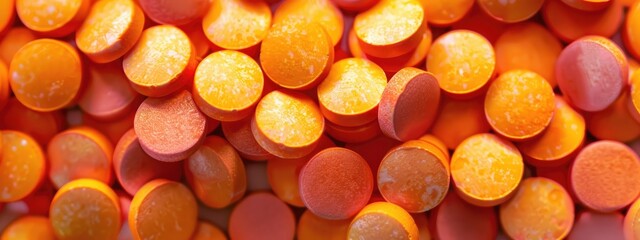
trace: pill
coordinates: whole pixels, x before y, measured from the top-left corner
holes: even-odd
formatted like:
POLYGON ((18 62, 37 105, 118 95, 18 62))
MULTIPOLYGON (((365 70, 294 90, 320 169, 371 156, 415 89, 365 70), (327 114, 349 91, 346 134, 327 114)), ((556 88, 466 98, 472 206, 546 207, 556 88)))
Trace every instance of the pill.
POLYGON ((562 0, 562 2, 574 8, 585 11, 595 11, 600 10, 612 4, 615 1, 605 0, 562 0))
POLYGON ((51 202, 56 192, 52 184, 47 179, 43 179, 40 183, 38 187, 30 194, 20 201, 27 205, 28 210, 28 214, 48 216, 51 202))
POLYGON ((584 147, 581 152, 577 155, 570 169, 570 175, 571 187, 580 203, 589 208, 601 212, 611 212, 625 207, 633 202, 637 197, 640 192, 640 177, 635 173, 640 170, 640 162, 637 155, 627 146, 618 142, 605 140, 601 140, 590 144, 584 147))
POLYGON ((201 18, 209 8, 210 1, 204 0, 190 0, 184 1, 162 0, 137 0, 147 17, 148 17, 155 22, 162 24, 183 25, 194 21, 201 18))
POLYGON ((9 79, 8 71, 8 67, 7 66, 4 62, 0 61, 0 111, 7 104, 11 95, 9 79))
POLYGON ((300 188, 300 196, 306 207, 315 214, 323 218, 335 220, 347 219, 356 215, 367 203, 373 191, 373 176, 367 163, 360 155, 355 152, 344 148, 334 147, 325 149, 313 156, 300 172, 299 180, 300 188))
POLYGON ((456 149, 461 142, 470 136, 481 133, 487 133, 491 128, 485 116, 483 96, 467 100, 455 100, 445 96, 441 98, 438 114, 431 127, 430 132, 444 143, 448 149, 456 149))
POLYGON ((497 20, 489 15, 476 4, 461 20, 453 24, 452 27, 453 30, 457 30, 464 29, 473 31, 478 33, 484 37, 492 43, 495 43, 496 41, 503 32, 508 25, 507 23, 497 20))
POLYGON ((601 213, 589 211, 581 211, 578 215, 575 221, 574 226, 567 238, 569 240, 575 240, 582 239, 586 240, 607 239, 616 239, 620 240, 625 239, 623 230, 624 216, 619 212, 605 213, 601 213))
POLYGON ((294 215, 292 211, 287 205, 272 194, 265 192, 257 192, 246 197, 236 205, 232 212, 230 217, 228 230, 230 239, 262 239, 266 240, 287 239, 294 239, 296 223, 294 215))
POLYGON ((471 136, 458 145, 453 154, 450 165, 452 179, 455 185, 455 189, 462 199, 474 205, 485 207, 498 205, 504 202, 515 193, 524 173, 524 166, 521 154, 513 144, 493 134, 486 133, 471 136))
POLYGON ((625 49, 636 58, 640 58, 640 3, 637 2, 630 7, 627 13, 625 23, 622 30, 622 33, 625 49))
POLYGON ((434 135, 430 134, 426 134, 417 139, 426 142, 436 147, 442 154, 445 158, 446 163, 450 162, 450 155, 448 150, 444 142, 434 135))
POLYGON ((296 234, 297 239, 302 240, 344 240, 347 235, 349 226, 351 222, 351 219, 337 220, 330 220, 322 218, 314 214, 306 209, 298 221, 298 224, 296 234))
POLYGON ((2 140, 0 142, 0 189, 2 189, 0 196, 0 202, 11 202, 23 199, 34 192, 43 181, 47 164, 42 150, 36 141, 29 136, 21 132, 9 130, 4 130, 0 132, 2 140))
POLYGON ((561 239, 565 238, 571 229, 574 223, 574 204, 566 190, 559 184, 549 179, 536 177, 538 178, 528 178, 524 180, 514 196, 507 202, 501 205, 499 210, 500 222, 506 234, 513 239, 539 239, 544 238, 557 239, 561 239))
POLYGON ((349 143, 356 143, 365 142, 372 139, 376 137, 382 133, 380 129, 378 121, 376 120, 373 121, 360 126, 348 127, 341 126, 328 121, 325 122, 325 133, 335 139, 342 142, 349 143))
POLYGON ((498 0, 479 0, 478 4, 487 14, 496 19, 503 22, 510 23, 521 22, 530 18, 535 15, 545 2, 544 0, 517 0, 505 2, 498 0))
POLYGON ((162 179, 157 179, 151 181, 144 185, 134 196, 131 203, 128 219, 130 229, 135 239, 188 239, 196 229, 198 212, 196 199, 186 186, 180 183, 162 179))
POLYGON ((428 22, 431 24, 439 26, 448 26, 454 23, 459 21, 471 10, 474 5, 474 0, 458 0, 452 1, 434 0, 419 0, 425 10, 425 12, 428 22))
MULTIPOLYGON (((125 116, 119 119, 111 120, 107 122, 97 120, 85 113, 82 114, 81 118, 82 124, 93 128, 99 131, 105 135, 111 142, 115 146, 123 135, 130 129, 133 128, 136 111, 131 111, 125 116)), ((136 108, 138 106, 141 101, 136 104, 136 108)))
POLYGON ((17 99, 24 105, 36 111, 53 111, 71 105, 78 98, 83 80, 83 73, 81 60, 77 51, 69 44, 58 40, 48 39, 39 39, 30 42, 21 48, 14 56, 9 67, 10 81, 11 87, 17 99), (57 67, 63 65, 66 67, 57 67))
POLYGON ((640 215, 638 214, 640 210, 640 200, 635 200, 628 210, 624 218, 623 229, 625 239, 636 239, 640 238, 640 228, 637 226, 640 221, 640 215))
POLYGON ((487 240, 492 239, 496 239, 498 230, 497 218, 495 213, 492 208, 474 206, 462 200, 453 190, 447 194, 442 203, 439 204, 431 213, 429 220, 434 237, 442 240, 457 239, 483 239, 487 240))
POLYGON ((399 206, 386 202, 376 202, 368 205, 357 214, 349 226, 348 235, 347 239, 362 239, 366 240, 371 239, 419 239, 419 232, 415 222, 409 213, 399 206))
POLYGON ((611 37, 618 30, 622 23, 623 17, 623 7, 618 1, 614 1, 603 9, 596 11, 584 11, 573 8, 560 1, 547 1, 541 11, 544 21, 549 29, 559 38, 563 41, 568 43, 588 35, 597 35, 605 37, 611 37))
POLYGON ((627 105, 629 102, 629 91, 623 91, 615 102, 602 111, 584 114, 587 122, 587 129, 592 135, 601 140, 612 140, 622 142, 628 142, 640 137, 640 123, 635 120, 627 105))
MULTIPOLYGON (((629 83, 629 88, 628 99, 626 103, 628 113, 638 122, 640 122, 640 71, 636 71, 630 76, 629 83)), ((624 93, 620 94, 624 96, 624 93)))
POLYGON ((62 37, 71 34, 80 26, 87 15, 91 6, 91 0, 50 1, 15 0, 15 8, 18 16, 23 24, 30 29, 38 32, 46 36, 55 37, 62 37))
POLYGON ((181 26, 181 28, 190 39, 194 47, 196 54, 196 59, 199 61, 207 55, 210 51, 212 46, 210 46, 211 44, 202 28, 202 24, 197 21, 187 25, 181 26))
POLYGON ((336 5, 343 9, 347 11, 359 12, 365 10, 369 8, 378 2, 380 0, 332 0, 336 5))
POLYGON ((288 18, 307 19, 315 22, 321 25, 329 35, 333 46, 337 45, 343 35, 344 27, 344 22, 343 15, 331 0, 283 0, 276 10, 273 17, 273 22, 276 24, 288 18))
POLYGON ((6 227, 0 236, 0 240, 25 239, 31 239, 52 240, 56 239, 53 231, 54 231, 48 218, 43 216, 31 215, 26 215, 28 216, 23 216, 13 221, 10 225, 6 227))
POLYGON ((15 17, 15 11, 14 13, 15 5, 15 0, 10 0, 6 1, 3 1, 0 5, 0 32, 4 32, 6 30, 14 23, 15 17))
MULTIPOLYGON (((361 155, 367 162, 375 179, 377 179, 378 170, 381 162, 386 155, 391 149, 400 145, 401 143, 394 139, 382 135, 375 138, 365 142, 359 143, 349 143, 345 144, 345 148, 349 149, 361 155)), ((373 181, 374 185, 374 192, 378 190, 377 181, 373 181)), ((379 197, 384 200, 381 196, 379 197)))
MULTIPOLYGON (((0 41, 0 58, 5 63, 9 64, 13 58, 16 52, 23 46, 32 41, 36 39, 35 33, 29 29, 24 27, 13 27, 6 32, 4 36, 0 41)), ((4 1, 7 2, 13 2, 11 1, 4 1)))
POLYGON ((427 215, 423 213, 418 213, 420 214, 411 214, 412 217, 418 228, 419 234, 419 240, 427 240, 432 239, 431 231, 429 229, 429 220, 427 219, 427 215))
POLYGON ((226 240, 227 238, 220 228, 208 222, 200 220, 193 235, 191 237, 192 240, 226 240))
POLYGON ((52 228, 55 234, 58 239, 115 239, 120 231, 121 223, 120 213, 121 209, 117 195, 111 188, 102 182, 91 179, 77 179, 66 184, 59 189, 52 202, 49 214, 52 228))
POLYGON ((222 122, 221 125, 222 131, 226 140, 237 150, 239 155, 244 159, 258 161, 266 160, 272 158, 272 155, 259 145, 252 133, 251 128, 251 117, 247 117, 247 118, 231 122, 222 122))
POLYGON ((219 48, 233 50, 247 50, 250 52, 256 52, 257 46, 266 36, 272 23, 272 14, 267 3, 262 1, 224 0, 216 0, 211 2, 211 6, 202 20, 201 28, 209 41, 219 48))

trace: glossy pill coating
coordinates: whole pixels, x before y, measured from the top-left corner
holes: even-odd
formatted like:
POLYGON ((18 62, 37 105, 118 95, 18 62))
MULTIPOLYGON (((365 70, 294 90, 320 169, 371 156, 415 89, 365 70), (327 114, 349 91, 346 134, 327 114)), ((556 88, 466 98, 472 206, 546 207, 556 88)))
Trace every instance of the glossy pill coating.
POLYGON ((359 212, 352 221, 349 227, 347 239, 361 239, 365 240, 382 239, 418 239, 419 231, 417 226, 411 215, 402 208, 394 204, 382 201, 384 202, 375 202, 368 205, 359 212))
POLYGON ((307 19, 316 22, 322 26, 330 37, 333 46, 337 45, 342 37, 345 24, 344 25, 343 15, 331 0, 284 0, 278 7, 275 12, 273 18, 274 25, 286 19, 291 18, 307 19))
POLYGON ((248 50, 256 47, 266 36, 272 23, 272 15, 268 5, 262 1, 222 0, 215 0, 203 18, 201 26, 207 39, 216 46, 223 49, 236 50, 248 50))
POLYGON ((52 240, 56 239, 50 222, 48 217, 43 216, 31 215, 27 215, 19 218, 10 223, 4 230, 0 236, 0 240, 25 239, 31 239, 52 240))
POLYGON ((89 11, 91 4, 91 0, 75 0, 53 1, 16 0, 15 6, 17 14, 21 21, 25 26, 46 36, 55 37, 62 37, 68 35, 76 30, 82 23, 89 11))
POLYGON ((545 2, 544 0, 518 0, 505 2, 497 0, 479 0, 478 4, 487 14, 496 19, 503 22, 510 23, 520 22, 526 20, 536 14, 545 2))
MULTIPOLYGON (((31 30, 25 27, 14 27, 5 32, 4 36, 0 41, 0 58, 8 65, 11 61, 16 52, 23 46, 32 41, 36 39, 36 34, 31 30)), ((11 2, 10 0, 6 2, 11 2)))
POLYGON ((0 131, 0 145, 0 202, 11 202, 23 199, 36 191, 44 178, 47 163, 43 151, 36 141, 28 135, 21 132, 9 130, 0 131))

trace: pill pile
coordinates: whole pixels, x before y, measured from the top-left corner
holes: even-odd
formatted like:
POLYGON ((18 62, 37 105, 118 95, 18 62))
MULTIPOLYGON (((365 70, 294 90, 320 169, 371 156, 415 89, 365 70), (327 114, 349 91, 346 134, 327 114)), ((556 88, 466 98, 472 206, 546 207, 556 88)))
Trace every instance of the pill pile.
POLYGON ((640 239, 640 60, 640 0, 0 0, 0 240, 92 239, 243 240, 365 240, 572 239, 640 239))

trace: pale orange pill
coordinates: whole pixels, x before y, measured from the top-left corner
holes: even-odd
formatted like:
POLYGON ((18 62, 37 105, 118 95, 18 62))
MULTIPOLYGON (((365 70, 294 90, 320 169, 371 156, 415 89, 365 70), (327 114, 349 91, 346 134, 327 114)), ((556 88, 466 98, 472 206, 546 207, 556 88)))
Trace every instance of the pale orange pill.
POLYGON ((458 145, 452 157, 450 165, 452 179, 455 184, 455 189, 462 199, 470 203, 479 206, 494 206, 503 203, 516 191, 524 173, 524 165, 521 154, 513 144, 493 134, 486 133, 471 136, 458 145))
POLYGON ((191 236, 191 240, 226 240, 227 238, 220 228, 208 222, 201 220, 200 220, 193 235, 191 236))
POLYGON ((52 240, 56 239, 54 231, 48 218, 43 216, 31 215, 27 215, 19 218, 9 224, 4 230, 0 236, 0 240, 27 239, 52 240))
POLYGON ((355 16, 353 27, 361 47, 364 52, 373 56, 386 58, 399 56, 408 52, 415 48, 420 43, 423 33, 427 26, 426 15, 420 3, 416 0, 382 0, 369 9, 355 16))
POLYGON ((419 239, 419 230, 410 214, 400 207, 391 203, 385 202, 376 202, 368 205, 358 213, 349 226, 348 235, 348 239, 359 239, 363 240, 384 239, 396 240, 405 239, 419 239))
POLYGON ((473 239, 492 240, 496 239, 498 230, 498 224, 496 214, 492 208, 486 207, 479 207, 468 203, 463 200, 452 190, 447 195, 441 204, 440 204, 431 212, 429 219, 434 238, 444 240, 467 239, 473 239))
POLYGON ((419 0, 424 8, 427 19, 429 23, 440 26, 447 26, 459 21, 471 10, 474 5, 475 1, 471 0, 456 0, 452 1, 438 0, 419 0))
POLYGON ((400 141, 405 141, 418 138, 428 129, 435 120, 440 100, 440 88, 438 84, 438 80, 430 73, 416 68, 403 68, 392 77, 382 93, 378 111, 378 119, 382 132, 387 136, 400 141))
POLYGON ((56 194, 51 204, 49 215, 52 227, 57 239, 114 239, 119 235, 121 224, 121 209, 118 197, 114 191, 107 185, 99 181, 91 179, 78 179, 65 184, 56 194))
POLYGON ((293 239, 295 234, 295 226, 296 224, 294 215, 292 211, 287 205, 272 194, 265 192, 259 192, 248 196, 238 203, 232 211, 229 221, 228 232, 231 239, 255 239, 268 240, 293 239))
POLYGON ((202 17, 206 12, 210 3, 208 0, 188 0, 184 1, 166 0, 137 0, 147 17, 160 24, 184 25, 194 21, 202 17))
POLYGON ((183 31, 176 27, 167 25, 159 25, 144 30, 136 45, 124 56, 123 63, 123 68, 126 75, 131 82, 135 90, 144 95, 154 97, 159 97, 168 95, 186 85, 191 79, 196 66, 195 49, 187 36, 183 31))
POLYGON ((282 87, 292 89, 309 89, 316 85, 328 74, 334 59, 334 49, 329 36, 320 24, 296 18, 288 18, 285 20, 275 24, 271 27, 268 34, 262 43, 260 51, 260 63, 266 75, 277 84, 282 87))
POLYGON ((79 49, 93 61, 99 63, 104 63, 113 61, 121 57, 135 45, 141 35, 144 25, 144 14, 133 0, 107 0, 94 3, 90 12, 82 25, 76 33, 75 41, 79 49))
POLYGON ((285 0, 279 5, 274 14, 273 19, 273 23, 278 23, 288 18, 297 18, 308 19, 321 25, 327 32, 331 39, 332 45, 337 45, 342 37, 344 29, 344 23, 343 16, 339 9, 329 0, 285 0))
POLYGON ((78 97, 83 81, 83 73, 81 60, 79 54, 71 45, 61 41, 50 39, 38 39, 27 44, 20 49, 14 56, 9 67, 10 81, 13 92, 19 101, 29 108, 39 111, 53 111, 71 105, 78 97))
POLYGON ((245 193, 247 186, 247 178, 244 164, 235 150, 227 141, 220 137, 216 136, 212 136, 206 138, 200 148, 185 160, 185 174, 188 182, 197 198, 207 206, 213 208, 223 208, 240 199, 245 193))
POLYGON ((91 6, 91 0, 73 0, 51 1, 15 0, 17 14, 23 24, 27 27, 44 35, 54 37, 60 37, 65 36, 73 32, 80 26, 87 15, 91 6))
POLYGON ((456 98, 470 98, 480 95, 494 73, 496 63, 495 60, 495 54, 491 43, 478 33, 466 30, 453 30, 441 36, 434 41, 427 56, 426 69, 434 75, 439 82, 441 89, 450 96, 456 98))
POLYGON ((317 94, 321 110, 326 119, 338 125, 350 127, 360 126, 375 120, 378 114, 378 106, 381 100, 383 92, 387 83, 387 79, 383 70, 376 64, 368 60, 357 58, 347 58, 334 63, 328 75, 317 88, 317 94))
POLYGON ((148 98, 141 104, 136 113, 134 123, 134 128, 137 136, 144 151, 152 157, 161 161, 174 162, 183 160, 196 151, 199 146, 204 139, 207 122, 205 115, 199 111, 189 92, 183 90, 169 96, 162 98, 148 98))
POLYGON ((380 129, 378 121, 376 120, 373 121, 360 126, 348 127, 341 126, 328 121, 325 122, 325 133, 333 138, 338 141, 346 143, 358 143, 365 142, 372 139, 376 137, 382 133, 380 129))
POLYGON ((15 17, 15 0, 8 0, 1 3, 0 4, 0 32, 3 32, 9 27, 13 24, 15 17))
POLYGON ((264 86, 264 78, 260 67, 252 58, 245 54, 240 52, 229 50, 223 50, 211 54, 201 61, 196 70, 194 78, 193 89, 194 101, 202 112, 214 119, 221 121, 237 121, 247 117, 253 112, 254 107, 261 98, 264 86))
MULTIPOLYGON (((624 216, 619 212, 605 213, 601 213, 589 211, 582 211, 577 215, 573 228, 567 238, 569 240, 586 240, 609 239, 625 239, 623 227, 624 221, 624 216)), ((627 239, 633 239, 632 237, 627 239)))
POLYGON ((626 48, 635 58, 640 59, 640 4, 637 0, 629 9, 627 13, 625 23, 622 30, 624 45, 626 48))
POLYGON ((601 140, 611 140, 623 142, 628 142, 640 137, 640 123, 635 120, 633 115, 628 108, 629 101, 629 91, 623 91, 616 101, 608 107, 602 111, 584 114, 587 124, 587 130, 595 137, 601 140))
POLYGON ((232 50, 245 50, 250 49, 256 46, 266 37, 272 22, 272 16, 268 5, 263 1, 225 0, 213 0, 210 8, 202 20, 202 28, 208 40, 216 46, 220 48, 232 50))
POLYGON ((272 157, 272 155, 259 145, 252 133, 251 128, 251 117, 249 117, 238 121, 230 122, 222 122, 221 125, 222 131, 226 140, 235 148, 243 159, 258 161, 263 161, 272 157))
POLYGON ((554 115, 555 105, 555 98, 553 90, 547 81, 539 75, 533 72, 525 70, 511 70, 501 75, 491 83, 485 98, 484 108, 488 123, 498 133, 510 139, 517 140, 523 140, 532 138, 542 133, 550 123, 554 115))
POLYGON ((181 183, 160 179, 156 179, 146 184, 135 194, 131 203, 128 219, 129 225, 134 239, 189 239, 197 227, 198 206, 195 198, 188 188, 181 183))
POLYGON ((606 37, 610 37, 616 33, 622 23, 623 17, 623 8, 619 1, 614 1, 609 5, 603 9, 596 11, 584 11, 573 8, 558 0, 547 1, 541 11, 544 21, 549 29, 553 32, 564 42, 571 42, 586 35, 596 35, 606 37))
POLYGON ((351 219, 339 220, 330 220, 322 218, 314 214, 310 211, 306 210, 299 219, 296 234, 297 239, 302 240, 344 240, 347 235, 349 226, 351 222, 351 219))
POLYGON ((0 125, 3 129, 20 131, 32 137, 42 146, 46 146, 50 139, 63 129, 63 117, 60 111, 44 112, 35 111, 24 106, 16 98, 10 98, 5 108, 0 113, 0 125))
MULTIPOLYGON (((8 30, 4 36, 0 41, 0 59, 9 64, 13 58, 16 52, 23 46, 32 41, 36 39, 34 32, 27 28, 23 27, 15 27, 8 30)), ((10 0, 6 2, 11 2, 10 0)))
POLYGON ((49 177, 56 188, 60 188, 65 184, 73 180, 84 178, 88 178, 97 180, 107 184, 111 183, 113 179, 111 166, 112 162, 113 146, 109 140, 102 134, 93 128, 81 126, 67 130, 56 135, 49 143, 47 149, 48 160, 50 164, 49 169, 49 177))
POLYGON ((511 23, 520 22, 528 19, 535 15, 542 6, 545 1, 543 0, 515 0, 511 1, 489 0, 479 0, 478 3, 481 8, 491 16, 496 19, 507 23, 511 23))
POLYGON ((46 165, 44 154, 37 142, 29 136, 21 132, 8 130, 4 130, 0 132, 2 140, 0 140, 0 190, 0 202, 10 202, 20 200, 31 194, 36 190, 43 180, 45 175, 46 165))
POLYGON ((308 97, 300 93, 278 90, 269 93, 262 98, 256 107, 255 114, 252 120, 252 132, 258 144, 271 154, 283 158, 297 158, 302 157, 308 154, 314 149, 324 130, 324 119, 320 111, 315 102, 308 97), (281 116, 287 116, 285 119, 281 116))
POLYGON ((612 4, 615 1, 609 0, 562 0, 562 2, 574 8, 585 11, 595 11, 600 10, 612 4))
POLYGON ((471 136, 476 134, 489 132, 491 128, 486 119, 484 109, 484 98, 480 97, 468 100, 454 100, 447 97, 442 97, 440 108, 439 112, 430 130, 432 134, 444 142, 448 149, 455 149, 462 141, 471 136))
POLYGON ((500 206, 500 221, 505 232, 508 236, 514 239, 562 239, 566 237, 573 226, 574 220, 574 204, 566 190, 560 185, 552 180, 544 178, 528 178, 523 181, 517 192, 512 199, 500 206))

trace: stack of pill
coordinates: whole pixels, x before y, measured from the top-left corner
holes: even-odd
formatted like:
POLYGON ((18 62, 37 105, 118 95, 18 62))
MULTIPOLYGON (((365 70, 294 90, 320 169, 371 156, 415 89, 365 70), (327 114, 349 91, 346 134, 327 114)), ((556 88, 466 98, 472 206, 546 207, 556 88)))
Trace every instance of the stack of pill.
POLYGON ((239 240, 392 239, 425 240, 510 239, 640 239, 640 70, 640 0, 0 0, 0 240, 95 239, 239 240))

